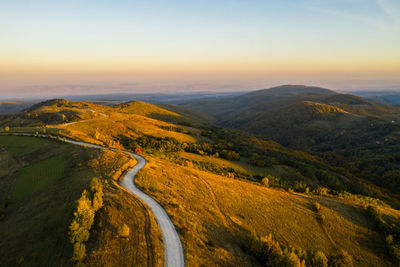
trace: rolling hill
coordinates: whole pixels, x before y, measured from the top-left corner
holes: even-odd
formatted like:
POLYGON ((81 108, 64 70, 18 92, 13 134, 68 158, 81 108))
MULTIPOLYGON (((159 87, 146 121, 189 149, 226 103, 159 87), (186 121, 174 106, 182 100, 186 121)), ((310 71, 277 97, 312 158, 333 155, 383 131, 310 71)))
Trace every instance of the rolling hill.
MULTIPOLYGON (((318 259, 333 265, 351 261, 357 266, 378 265, 396 266, 398 240, 396 223, 400 216, 399 211, 392 208, 381 200, 351 193, 365 193, 369 190, 377 193, 382 199, 388 200, 392 195, 344 169, 331 164, 323 155, 310 150, 299 150, 284 146, 275 141, 257 137, 246 131, 224 128, 215 125, 199 123, 196 118, 201 115, 201 111, 193 112, 189 109, 165 105, 157 106, 141 102, 132 102, 110 107, 81 102, 53 100, 38 105, 19 114, 9 116, 0 122, 0 127, 5 135, 15 132, 41 132, 61 138, 65 137, 110 147, 134 151, 140 148, 148 163, 139 173, 137 184, 165 208, 178 231, 185 249, 185 258, 188 265, 257 266, 298 266, 302 264, 317 266, 318 259), (60 120, 59 114, 66 114, 72 111, 86 115, 72 122, 60 120), (191 122, 190 126, 184 121, 167 122, 172 118, 182 117, 191 122), (39 114, 43 112, 54 120, 45 122, 39 114), (29 112, 39 116, 26 116, 29 112)), ((81 163, 97 176, 106 173, 108 178, 104 181, 104 205, 97 211, 86 248, 88 253, 82 262, 89 266, 97 266, 105 261, 112 265, 136 264, 144 265, 149 262, 148 255, 153 255, 151 261, 157 266, 162 264, 161 242, 157 229, 147 230, 148 221, 155 223, 144 206, 133 197, 113 186, 112 180, 116 181, 122 172, 119 168, 126 165, 118 161, 118 154, 94 155, 81 163), (132 232, 128 239, 119 234, 119 228, 124 222, 132 232), (145 245, 149 240, 153 245, 152 249, 145 245)), ((323 89, 303 89, 303 93, 297 94, 288 89, 284 96, 276 96, 279 92, 262 92, 262 94, 283 99, 272 118, 265 118, 261 109, 260 95, 254 97, 255 110, 260 111, 258 120, 270 125, 274 122, 279 125, 287 121, 287 125, 298 124, 300 129, 318 122, 351 124, 363 119, 362 115, 352 113, 343 106, 326 103, 321 99, 337 96, 335 92, 323 89), (293 98, 301 97, 301 101, 296 102, 293 98)), ((72 253, 71 248, 65 255, 64 262, 72 253)), ((76 198, 84 187, 78 187, 76 198)), ((8 253, 4 246, 1 253, 8 253)), ((68 225, 68 220, 59 224, 68 225)), ((371 119, 381 120, 379 116, 371 119)), ((223 101, 240 101, 231 99, 223 101)))
MULTIPOLYGON (((273 140, 285 146, 295 149, 308 152, 324 159, 331 165, 343 168, 350 172, 347 176, 355 176, 389 189, 396 195, 400 188, 397 177, 400 170, 400 152, 399 131, 400 111, 398 107, 373 102, 358 96, 338 93, 327 89, 315 87, 285 85, 269 89, 265 89, 228 99, 214 100, 207 101, 203 100, 188 102, 182 105, 187 108, 192 108, 210 115, 214 116, 218 125, 250 132, 261 138, 273 140)), ((368 193, 377 196, 380 194, 370 192, 368 193)))

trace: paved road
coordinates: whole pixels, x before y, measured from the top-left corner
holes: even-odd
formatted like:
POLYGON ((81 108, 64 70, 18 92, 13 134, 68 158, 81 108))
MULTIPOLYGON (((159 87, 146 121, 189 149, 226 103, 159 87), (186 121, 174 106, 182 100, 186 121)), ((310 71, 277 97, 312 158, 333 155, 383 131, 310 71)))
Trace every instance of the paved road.
POLYGON ((85 122, 93 121, 102 119, 107 117, 107 115, 103 113, 98 112, 90 109, 91 110, 87 110, 93 113, 97 113, 101 115, 101 117, 94 118, 85 120, 78 121, 66 123, 65 123, 57 126, 66 126, 75 124, 85 122))
MULTIPOLYGON (((182 244, 178 234, 168 215, 161 205, 149 196, 137 188, 134 183, 134 179, 139 170, 145 166, 146 160, 142 157, 136 154, 126 151, 122 152, 132 155, 138 162, 135 166, 126 173, 121 183, 124 188, 147 204, 151 209, 157 221, 162 233, 164 246, 165 266, 170 267, 181 267, 185 266, 184 255, 182 244)), ((115 149, 104 147, 98 145, 82 142, 70 140, 62 140, 67 143, 83 146, 102 149, 106 149, 115 151, 115 149)), ((32 134, 18 134, 16 135, 33 136, 32 134)), ((35 136, 46 137, 42 135, 33 135, 35 136)), ((52 139, 56 139, 55 137, 51 137, 52 139)))

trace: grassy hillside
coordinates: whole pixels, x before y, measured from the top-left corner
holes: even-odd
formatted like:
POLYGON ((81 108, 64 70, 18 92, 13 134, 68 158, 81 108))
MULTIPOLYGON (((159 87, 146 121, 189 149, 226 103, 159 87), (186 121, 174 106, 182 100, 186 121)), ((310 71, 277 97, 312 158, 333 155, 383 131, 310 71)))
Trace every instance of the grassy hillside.
MULTIPOLYGON (((270 234, 282 244, 305 250, 320 250, 326 255, 334 255, 340 248, 346 250, 353 258, 355 264, 361 266, 390 265, 390 261, 385 254, 385 240, 377 231, 372 222, 365 214, 363 207, 354 202, 311 195, 294 194, 270 188, 241 180, 237 180, 174 164, 165 160, 150 158, 149 163, 138 178, 138 184, 148 193, 157 199, 167 210, 178 229, 185 246, 187 265, 257 265, 257 259, 245 249, 248 235, 254 232, 259 235, 266 236, 270 234), (319 203, 322 207, 319 212, 325 217, 322 222, 315 208, 315 202, 319 203)), ((400 216, 398 211, 382 206, 381 210, 395 222, 400 216)))
POLYGON ((205 113, 197 111, 192 109, 174 105, 168 104, 159 104, 158 106, 176 113, 181 115, 187 118, 189 122, 200 124, 198 123, 211 123, 215 122, 215 119, 211 116, 205 113))
MULTIPOLYGON (((332 168, 327 162, 304 152, 289 150, 271 141, 264 141, 247 134, 199 124, 197 128, 167 123, 141 115, 117 112, 114 110, 128 112, 130 107, 134 108, 140 106, 146 107, 142 114, 151 114, 147 111, 160 109, 150 104, 138 103, 134 102, 127 105, 113 108, 78 102, 66 102, 66 104, 61 100, 53 100, 48 103, 43 103, 38 107, 59 106, 81 106, 84 111, 89 107, 95 117, 90 120, 83 120, 78 123, 54 125, 45 128, 21 127, 12 126, 10 131, 25 131, 50 133, 117 148, 123 147, 133 149, 137 147, 164 152, 171 152, 182 151, 232 160, 239 159, 256 167, 262 167, 266 170, 260 172, 280 177, 273 179, 275 184, 286 188, 295 186, 297 190, 304 191, 308 186, 310 190, 323 186, 336 190, 372 194, 356 179, 350 179, 348 172, 332 168)), ((286 114, 294 114, 299 116, 297 120, 301 121, 303 114, 307 113, 311 122, 317 117, 330 121, 334 121, 338 118, 351 116, 341 108, 320 103, 308 101, 297 105, 292 105, 286 113, 279 112, 273 116, 277 124, 284 124, 286 114)), ((214 173, 225 173, 232 172, 229 167, 214 167, 212 163, 199 162, 197 164, 214 173)), ((259 179, 263 177, 256 174, 239 171, 235 171, 241 178, 250 179, 259 179)), ((269 127, 273 133, 285 135, 273 127, 269 127)), ((291 131, 296 132, 296 136, 301 137, 301 131, 291 131)), ((174 156, 174 160, 182 161, 182 158, 174 156)), ((3 121, 2 125, 7 125, 8 121, 3 121)), ((382 197, 382 193, 373 196, 382 197)), ((22 121, 24 114, 18 118, 22 121)), ((293 120, 290 125, 294 125, 293 120)))
POLYGON ((0 193, 1 205, 0 231, 2 235, 0 242, 0 266, 72 266, 72 247, 68 234, 76 201, 84 189, 89 187, 92 177, 104 177, 104 206, 96 213, 95 224, 91 232, 87 250, 86 264, 90 266, 98 266, 99 262, 114 265, 146 265, 149 261, 160 267, 163 261, 163 250, 159 231, 154 219, 141 202, 136 200, 119 188, 113 185, 112 181, 118 179, 125 169, 134 165, 133 161, 122 154, 111 152, 104 152, 32 137, 0 136, 0 193), (126 222, 131 230, 129 236, 119 236, 117 229, 126 222), (120 257, 112 257, 103 250, 111 247, 120 257))
POLYGON ((24 266, 41 265, 71 265, 69 260, 72 254, 72 250, 67 234, 71 216, 71 207, 82 191, 89 183, 93 173, 87 165, 91 155, 78 147, 73 147, 46 140, 23 137, 14 137, 0 136, 0 142, 3 149, 2 162, 8 161, 1 177, 1 197, 3 201, 4 213, 0 223, 0 230, 2 237, 0 242, 1 266, 13 266, 20 264, 24 266), (58 169, 61 163, 63 165, 62 170, 58 169), (48 164, 50 160, 57 164, 48 164), (79 168, 78 164, 83 164, 79 168))
MULTIPOLYGON (((400 217, 400 213, 378 200, 361 195, 353 195, 346 192, 363 193, 369 190, 385 200, 391 199, 386 192, 355 176, 347 169, 332 166, 329 160, 311 150, 303 151, 288 148, 274 141, 258 138, 246 132, 200 124, 191 127, 150 118, 153 111, 162 112, 151 105, 140 103, 117 107, 109 107, 76 102, 66 103, 56 101, 62 110, 72 107, 82 111, 89 110, 93 113, 93 118, 70 124, 53 124, 46 127, 39 127, 11 125, 9 132, 18 131, 41 132, 134 151, 139 147, 149 161, 144 170, 139 173, 138 184, 164 206, 178 229, 185 246, 185 256, 189 266, 214 265, 235 266, 264 265, 281 266, 291 260, 293 264, 302 262, 308 266, 316 266, 316 258, 326 257, 331 265, 351 258, 356 266, 379 265, 394 265, 399 238, 395 224, 400 217), (379 215, 371 215, 369 206, 377 206, 379 215), (142 115, 135 114, 138 107, 143 107, 142 115)), ((83 263, 94 267, 105 261, 112 265, 151 263, 162 264, 162 244, 153 219, 142 204, 123 192, 113 183, 121 175, 120 166, 126 166, 124 162, 114 161, 118 156, 109 151, 92 158, 89 165, 96 177, 111 177, 104 180, 104 206, 97 212, 89 240, 86 244, 87 254, 83 263), (122 226, 127 227, 129 234, 125 235, 120 232, 122 226)), ((327 124, 351 125, 357 123, 364 125, 362 116, 353 114, 342 107, 319 101, 314 94, 312 100, 305 100, 280 107, 267 124, 274 120, 278 126, 285 125, 300 126, 298 132, 289 131, 300 139, 304 125, 312 127, 323 127, 327 124)), ((327 91, 324 97, 333 97, 336 93, 327 91)), ((358 135, 369 133, 360 127, 358 135)), ((14 118, 24 120, 25 113, 14 118)), ((3 121, 3 130, 9 121, 3 121)), ((333 130, 325 133, 327 139, 333 130)), ((38 109, 48 108, 48 103, 38 109)))
POLYGON ((154 105, 139 101, 131 101, 133 102, 128 102, 120 104, 113 106, 114 112, 135 114, 152 118, 157 119, 165 119, 174 120, 179 119, 180 115, 176 113, 170 111, 159 107, 154 105))
POLYGON ((227 127, 240 129, 252 133, 261 138, 275 141, 287 147, 310 153, 323 159, 327 164, 344 169, 347 177, 375 183, 376 187, 371 187, 357 192, 383 198, 386 190, 391 191, 391 197, 384 197, 399 207, 399 193, 398 173, 400 173, 400 137, 398 133, 400 129, 400 108, 393 106, 375 103, 354 95, 342 94, 321 88, 302 86, 291 86, 287 85, 269 89, 261 90, 230 99, 212 100, 207 104, 202 100, 189 102, 183 105, 215 116, 217 124, 227 127))

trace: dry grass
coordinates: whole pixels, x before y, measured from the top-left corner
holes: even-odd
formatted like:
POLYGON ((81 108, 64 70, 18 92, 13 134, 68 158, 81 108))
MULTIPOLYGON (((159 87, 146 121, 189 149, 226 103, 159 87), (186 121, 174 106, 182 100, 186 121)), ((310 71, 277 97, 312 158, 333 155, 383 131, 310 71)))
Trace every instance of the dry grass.
POLYGON ((111 112, 113 113, 107 113, 108 117, 103 119, 79 123, 66 126, 63 128, 69 131, 69 136, 92 142, 96 142, 98 140, 107 145, 111 140, 115 140, 121 137, 136 138, 141 135, 151 135, 157 137, 172 137, 181 142, 194 142, 197 140, 192 136, 187 134, 170 131, 162 129, 161 126, 172 126, 174 125, 153 119, 134 114, 124 114, 111 112))
MULTIPOLYGON (((390 265, 384 250, 385 243, 382 236, 375 231, 373 225, 365 216, 362 208, 352 203, 330 199, 290 193, 264 187, 248 182, 228 178, 180 166, 160 159, 150 158, 149 162, 136 182, 162 204, 171 216, 174 223, 178 228, 185 247, 186 258, 189 266, 213 265, 247 265, 255 263, 241 251, 240 247, 244 233, 255 232, 260 235, 266 235, 270 233, 281 243, 299 248, 320 250, 327 254, 334 253, 339 247, 347 250, 353 257, 358 265, 362 266, 375 265, 390 265), (313 205, 314 201, 318 201, 322 207, 320 212, 326 217, 322 224, 318 219, 313 205)), ((385 208, 386 214, 396 220, 400 216, 399 212, 389 208, 385 208)))
POLYGON ((143 204, 143 203, 121 189, 108 185, 105 189, 105 206, 96 215, 95 223, 91 232, 91 237, 87 245, 91 252, 84 263, 88 266, 163 266, 164 259, 163 250, 162 236, 154 217, 143 204), (125 223, 129 228, 129 232, 128 236, 121 236, 118 231, 125 223))
POLYGON ((181 158, 191 161, 195 161, 202 162, 210 164, 218 165, 220 167, 227 168, 231 168, 238 172, 256 174, 266 174, 267 169, 262 167, 258 167, 251 165, 247 163, 247 159, 241 158, 241 160, 239 161, 230 161, 222 158, 218 158, 210 156, 204 156, 192 153, 184 152, 178 152, 175 154, 181 158))

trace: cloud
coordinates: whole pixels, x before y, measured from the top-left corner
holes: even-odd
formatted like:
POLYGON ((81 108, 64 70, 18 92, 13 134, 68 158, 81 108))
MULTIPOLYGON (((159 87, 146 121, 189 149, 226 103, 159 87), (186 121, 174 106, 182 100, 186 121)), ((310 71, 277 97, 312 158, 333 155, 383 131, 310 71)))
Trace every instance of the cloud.
POLYGON ((400 26, 400 2, 396 2, 392 0, 377 0, 377 3, 384 12, 391 18, 393 22, 396 26, 400 26))
POLYGON ((327 0, 323 1, 319 0, 307 0, 306 3, 310 9, 316 11, 351 20, 360 22, 382 30, 387 29, 400 30, 400 4, 394 0, 341 0, 331 1, 327 0))

